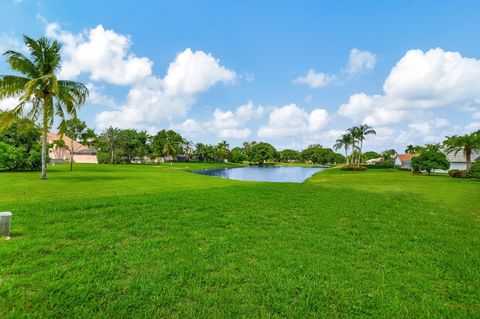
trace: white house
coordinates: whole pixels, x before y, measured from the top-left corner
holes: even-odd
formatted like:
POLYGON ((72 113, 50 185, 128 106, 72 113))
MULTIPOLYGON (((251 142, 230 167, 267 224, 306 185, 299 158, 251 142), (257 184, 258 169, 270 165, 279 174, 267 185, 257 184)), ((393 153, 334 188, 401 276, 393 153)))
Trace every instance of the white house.
MULTIPOLYGON (((449 170, 454 170, 452 169, 461 170, 466 170, 466 159, 465 155, 463 151, 461 151, 456 154, 454 153, 456 152, 446 153, 446 151, 442 149, 441 151, 445 154, 450 163, 450 167, 449 170)), ((480 160, 480 153, 472 151, 471 157, 471 161, 473 162, 477 160, 480 160)), ((439 170, 435 170, 435 172, 447 172, 449 171, 439 170)))
POLYGON ((410 170, 412 169, 411 162, 412 158, 418 156, 418 154, 397 154, 395 158, 395 165, 404 170, 410 170))

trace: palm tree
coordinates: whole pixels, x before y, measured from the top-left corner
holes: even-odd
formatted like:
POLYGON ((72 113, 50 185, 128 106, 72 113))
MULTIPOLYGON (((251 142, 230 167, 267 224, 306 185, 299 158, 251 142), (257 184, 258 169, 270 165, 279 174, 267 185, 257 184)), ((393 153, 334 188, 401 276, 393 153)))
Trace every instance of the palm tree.
POLYGON ((162 152, 165 157, 168 157, 170 154, 172 157, 172 158, 171 165, 173 161, 173 155, 174 157, 177 153, 177 150, 173 144, 168 140, 167 140, 163 147, 162 152))
POLYGON ((32 119, 41 123, 42 133, 41 139, 42 143, 42 170, 41 179, 46 179, 47 136, 56 115, 63 121, 68 116, 76 118, 77 109, 84 104, 88 96, 88 90, 84 84, 72 81, 58 80, 56 74, 60 69, 60 63, 61 59, 60 52, 62 45, 56 41, 52 42, 43 36, 38 41, 24 35, 24 42, 29 52, 30 58, 17 51, 10 50, 5 52, 6 60, 12 70, 18 72, 22 76, 12 75, 0 75, 0 99, 10 97, 19 98, 19 104, 8 113, 4 120, 10 121, 16 116, 23 114, 25 109, 28 109, 27 115, 32 119))
POLYGON ((447 136, 445 141, 443 142, 446 147, 447 154, 453 152, 455 156, 462 150, 464 154, 466 159, 466 170, 469 170, 471 166, 471 157, 472 151, 480 151, 480 130, 474 133, 461 136, 454 135, 450 137, 447 136))
POLYGON ((405 153, 408 154, 414 154, 416 153, 416 149, 415 146, 414 146, 410 144, 410 146, 409 144, 405 150, 405 153))
POLYGON ((114 164, 115 152, 118 146, 123 142, 124 138, 124 136, 121 129, 110 126, 110 127, 103 132, 100 136, 100 141, 106 144, 108 144, 111 152, 111 164, 114 164))
POLYGON ((365 124, 363 124, 359 126, 353 131, 355 131, 356 137, 360 143, 358 165, 360 165, 361 156, 362 154, 363 142, 365 139, 367 135, 371 135, 372 134, 376 135, 376 131, 370 126, 365 124))
POLYGON ((355 162, 355 157, 353 156, 354 154, 353 152, 358 148, 356 145, 357 139, 359 138, 359 134, 358 127, 355 126, 348 129, 347 128, 348 135, 349 133, 352 137, 352 144, 351 142, 352 148, 352 162, 355 162))
POLYGON ((345 156, 347 160, 347 164, 349 164, 348 154, 348 150, 350 146, 351 145, 355 142, 354 141, 352 134, 344 134, 340 137, 342 138, 337 139, 335 144, 334 145, 334 149, 337 150, 343 147, 345 152, 345 156))

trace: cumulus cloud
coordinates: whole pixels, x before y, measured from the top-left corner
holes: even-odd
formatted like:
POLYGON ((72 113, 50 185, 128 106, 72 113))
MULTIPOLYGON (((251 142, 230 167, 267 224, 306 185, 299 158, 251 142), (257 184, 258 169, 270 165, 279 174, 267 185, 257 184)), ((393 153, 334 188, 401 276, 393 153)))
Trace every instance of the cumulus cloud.
MULTIPOLYGON (((385 125, 399 122, 417 111, 445 107, 457 107, 480 103, 480 60, 463 57, 457 52, 450 52, 437 48, 425 52, 418 50, 410 50, 402 57, 391 71, 384 83, 382 95, 370 95, 363 93, 358 93, 350 96, 349 101, 339 107, 338 114, 371 125, 385 125)), ((449 125, 445 120, 439 120, 435 127, 449 125)))
POLYGON ((368 51, 364 51, 353 48, 350 52, 349 60, 346 68, 340 71, 338 75, 334 74, 329 74, 321 72, 317 72, 313 69, 309 70, 306 75, 297 77, 292 81, 296 84, 304 84, 314 89, 326 86, 333 82, 341 82, 345 80, 345 77, 352 78, 357 76, 365 71, 373 69, 376 62, 376 56, 372 53, 368 51))
POLYGON ((331 75, 324 73, 317 73, 314 69, 310 69, 306 75, 295 78, 293 82, 297 84, 305 84, 311 87, 312 88, 319 88, 328 85, 328 84, 336 79, 335 75, 331 75))
POLYGON ((345 71, 350 77, 354 77, 360 74, 365 71, 373 69, 375 67, 376 59, 376 55, 368 51, 364 51, 353 48, 350 52, 349 61, 345 71))
POLYGON ((160 79, 154 76, 149 77, 135 85, 129 90, 126 103, 117 111, 104 111, 97 115, 96 120, 98 127, 104 127, 110 125, 115 125, 121 127, 142 127, 142 125, 154 125, 163 119, 167 119, 178 116, 185 116, 189 108, 195 103, 197 95, 219 82, 227 83, 235 80, 235 73, 220 65, 218 60, 214 59, 211 55, 201 51, 194 52, 189 48, 177 55, 175 61, 171 63, 164 78, 160 79))
POLYGON ((274 137, 293 136, 309 132, 314 132, 325 126, 328 121, 328 112, 324 109, 316 109, 309 113, 303 109, 292 103, 279 108, 273 109, 269 115, 268 124, 260 127, 258 131, 258 137, 269 137, 276 138, 274 137))
POLYGON ((252 120, 258 119, 264 114, 264 108, 262 105, 255 107, 252 101, 248 101, 247 103, 238 107, 234 112, 230 111, 224 111, 220 109, 217 109, 213 112, 211 120, 206 124, 210 131, 216 132, 219 137, 224 138, 247 138, 251 135, 251 130, 243 126, 252 120))
POLYGON ((64 45, 63 51, 64 57, 60 77, 69 79, 73 79, 82 73, 88 73, 91 80, 98 81, 105 81, 108 83, 119 85, 125 85, 134 83, 151 75, 153 62, 149 59, 145 57, 138 57, 130 51, 131 41, 129 37, 117 33, 112 30, 105 29, 101 24, 94 28, 85 30, 81 33, 76 35, 61 29, 57 23, 49 23, 46 27, 46 35, 51 38, 61 41, 64 45))

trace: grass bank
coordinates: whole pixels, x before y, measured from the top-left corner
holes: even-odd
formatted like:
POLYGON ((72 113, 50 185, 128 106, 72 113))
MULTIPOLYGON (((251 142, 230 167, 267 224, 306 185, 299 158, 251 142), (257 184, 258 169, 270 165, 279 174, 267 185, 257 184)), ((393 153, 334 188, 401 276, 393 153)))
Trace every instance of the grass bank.
POLYGON ((0 318, 35 317, 39 318, 72 317, 139 318, 150 317, 186 318, 265 317, 474 317, 480 314, 480 210, 478 198, 480 183, 470 180, 457 180, 441 176, 412 176, 406 172, 373 171, 354 173, 334 169, 319 173, 303 184, 240 182, 193 174, 187 171, 214 166, 201 164, 107 166, 99 165, 77 165, 72 173, 64 166, 51 167, 48 181, 40 181, 37 173, 0 173, 0 210, 14 211, 12 240, 0 242, 0 318))

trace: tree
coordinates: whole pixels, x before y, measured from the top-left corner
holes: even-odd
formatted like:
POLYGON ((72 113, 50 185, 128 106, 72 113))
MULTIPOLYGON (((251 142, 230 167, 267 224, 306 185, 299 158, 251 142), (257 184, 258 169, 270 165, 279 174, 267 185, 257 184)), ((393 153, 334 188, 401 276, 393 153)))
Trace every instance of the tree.
POLYGON ((471 157, 472 151, 480 151, 480 130, 473 133, 460 136, 455 135, 450 137, 447 136, 444 142, 443 142, 446 147, 447 154, 451 153, 458 154, 459 152, 463 152, 466 159, 466 170, 469 170, 471 166, 471 157))
MULTIPOLYGON (((7 125, 0 128, 0 144, 3 144, 0 151, 0 170, 37 170, 41 169, 41 146, 40 139, 41 133, 39 129, 32 120, 26 118, 14 117, 7 124, 7 125)), ((0 122, 5 113, 0 111, 0 122)))
POLYGON ((334 147, 334 150, 338 150, 339 149, 344 148, 345 154, 345 158, 347 158, 347 165, 348 163, 348 150, 351 144, 352 146, 352 151, 355 146, 354 143, 354 139, 352 134, 344 134, 340 137, 342 138, 337 139, 333 147, 334 147))
POLYGON ((310 163, 319 164, 341 163, 345 163, 345 158, 343 155, 333 152, 333 150, 329 148, 325 148, 318 146, 313 145, 304 150, 300 154, 302 160, 312 162, 310 163))
POLYGON ((133 129, 125 129, 127 130, 122 130, 121 134, 123 135, 121 141, 119 145, 119 154, 123 161, 127 163, 132 163, 132 160, 136 159, 140 159, 142 162, 144 157, 148 154, 148 147, 147 143, 150 138, 146 131, 141 131, 139 132, 133 129))
POLYGON ((384 158, 384 160, 392 163, 393 167, 394 170, 395 168, 395 160, 397 153, 394 149, 390 149, 383 151, 382 154, 384 158))
POLYGON ((246 160, 245 154, 243 149, 239 147, 236 147, 232 149, 230 153, 230 161, 236 163, 240 163, 246 160))
POLYGON ((363 145, 363 141, 365 140, 367 135, 371 135, 372 134, 376 135, 376 131, 370 126, 365 124, 360 125, 360 126, 352 128, 352 134, 354 138, 358 140, 360 145, 359 150, 358 165, 360 165, 362 152, 363 145))
POLYGON ((58 80, 56 74, 60 68, 61 57, 60 52, 62 45, 56 41, 52 42, 43 36, 38 41, 24 35, 24 42, 30 54, 30 58, 19 52, 11 50, 5 52, 6 60, 12 70, 21 74, 23 76, 11 75, 0 75, 0 99, 11 97, 19 97, 19 104, 8 112, 8 116, 3 119, 7 121, 16 116, 23 114, 28 105, 27 115, 34 120, 40 120, 42 132, 42 150, 41 154, 42 164, 42 170, 41 179, 46 179, 47 161, 47 136, 56 115, 63 121, 68 116, 76 118, 77 109, 84 104, 88 96, 88 90, 84 84, 72 81, 58 80))
POLYGON ((412 158, 412 169, 415 171, 420 171, 425 170, 429 176, 433 170, 437 169, 448 170, 450 166, 450 163, 446 157, 446 155, 441 152, 437 151, 425 151, 417 157, 412 158))
POLYGON ((367 160, 374 159, 382 157, 382 154, 380 154, 376 152, 372 151, 368 151, 368 152, 363 153, 363 155, 366 161, 367 160))
POLYGON ((248 160, 253 163, 257 163, 262 164, 275 158, 277 153, 275 148, 270 144, 269 143, 259 142, 261 143, 256 143, 252 146, 250 147, 248 156, 248 160))
POLYGON ((110 127, 104 130, 101 134, 99 139, 101 143, 107 145, 111 155, 111 159, 109 163, 114 164, 115 156, 115 152, 118 146, 123 142, 124 136, 121 129, 110 126, 110 127))
POLYGON ((285 149, 279 152, 279 160, 282 162, 296 162, 300 159, 300 155, 299 152, 291 149, 285 149))
POLYGON ((166 156, 176 154, 174 155, 181 153, 187 144, 187 142, 181 135, 176 132, 172 130, 160 130, 152 139, 151 144, 153 155, 158 157, 162 156, 166 156), (165 151, 169 151, 167 155, 165 155, 165 151))
POLYGON ((409 144, 405 150, 405 153, 408 154, 415 154, 415 148, 414 146, 410 144, 410 146, 409 144))
POLYGON ((229 145, 225 140, 217 144, 216 148, 217 150, 217 156, 220 162, 224 161, 226 159, 228 159, 230 153, 229 146, 229 145))
POLYGON ((87 133, 87 126, 85 122, 80 120, 76 118, 72 118, 74 119, 65 120, 60 123, 59 127, 59 131, 61 135, 65 135, 70 138, 70 142, 68 146, 63 148, 69 152, 70 158, 70 171, 74 170, 73 169, 73 156, 75 152, 79 149, 79 145, 74 143, 81 139, 83 135, 87 133))

